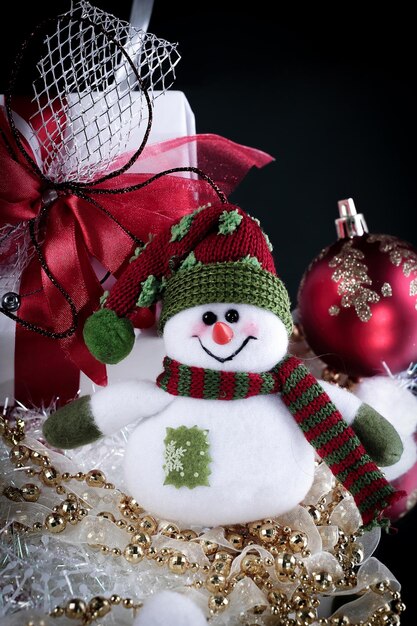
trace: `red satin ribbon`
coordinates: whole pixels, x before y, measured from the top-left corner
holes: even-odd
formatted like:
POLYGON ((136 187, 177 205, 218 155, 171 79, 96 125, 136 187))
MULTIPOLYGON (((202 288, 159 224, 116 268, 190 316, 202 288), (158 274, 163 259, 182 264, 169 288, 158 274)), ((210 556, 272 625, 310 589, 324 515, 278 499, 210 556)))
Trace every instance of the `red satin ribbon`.
MULTIPOLYGON (((96 307, 103 290, 91 266, 91 257, 95 258, 109 271, 117 277, 131 255, 134 242, 111 218, 87 201, 75 195, 60 195, 49 209, 41 225, 42 250, 52 274, 72 298, 79 314, 79 324, 75 335, 63 340, 47 339, 17 324, 15 344, 15 397, 22 402, 38 406, 47 405, 59 396, 61 404, 72 399, 78 391, 80 369, 99 386, 107 383, 105 366, 94 359, 85 346, 82 336, 84 321, 96 307)), ((141 167, 148 173, 126 173, 97 186, 91 183, 89 193, 127 229, 139 239, 146 241, 150 232, 155 234, 200 205, 217 199, 216 194, 205 181, 169 175, 136 192, 113 195, 95 195, 94 190, 122 188, 141 183, 157 172, 184 164, 184 149, 196 149, 199 165, 228 195, 252 166, 261 167, 273 159, 261 151, 239 145, 214 135, 198 135, 171 140, 146 147, 140 158, 141 167)), ((14 225, 38 216, 41 206, 42 183, 15 148, 16 157, 12 157, 4 139, 14 146, 5 116, 0 114, 0 127, 4 137, 0 141, 0 227, 9 224, 14 225)), ((22 273, 20 294, 35 294, 23 297, 18 313, 20 317, 56 332, 62 332, 72 324, 72 317, 68 304, 43 271, 37 259, 33 258, 22 273)))

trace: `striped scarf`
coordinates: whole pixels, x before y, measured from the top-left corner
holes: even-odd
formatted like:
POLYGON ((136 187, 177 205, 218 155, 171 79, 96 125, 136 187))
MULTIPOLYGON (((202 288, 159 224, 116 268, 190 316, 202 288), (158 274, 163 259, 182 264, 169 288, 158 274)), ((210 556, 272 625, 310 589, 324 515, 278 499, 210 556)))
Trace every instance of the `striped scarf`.
POLYGON ((382 511, 401 497, 387 481, 382 473, 369 456, 354 431, 345 421, 333 402, 315 378, 297 357, 288 356, 270 371, 263 373, 227 372, 184 365, 168 357, 164 358, 164 370, 157 378, 157 385, 165 391, 173 395, 203 399, 236 400, 258 395, 280 393, 283 401, 301 429, 307 440, 325 462, 336 477, 353 496, 361 514, 364 528, 387 523, 382 518, 382 511))

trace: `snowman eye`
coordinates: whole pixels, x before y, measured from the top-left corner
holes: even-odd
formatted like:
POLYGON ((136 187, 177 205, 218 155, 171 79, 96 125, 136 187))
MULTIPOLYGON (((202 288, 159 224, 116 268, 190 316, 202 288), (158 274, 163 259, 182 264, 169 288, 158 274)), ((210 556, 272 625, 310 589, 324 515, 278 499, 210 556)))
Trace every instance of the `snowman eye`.
POLYGON ((236 323, 239 319, 239 315, 238 311, 234 309, 231 309, 226 312, 225 317, 226 321, 230 323, 236 323))
POLYGON ((217 320, 217 315, 211 311, 208 311, 204 313, 202 317, 203 322, 207 325, 213 325, 217 320))

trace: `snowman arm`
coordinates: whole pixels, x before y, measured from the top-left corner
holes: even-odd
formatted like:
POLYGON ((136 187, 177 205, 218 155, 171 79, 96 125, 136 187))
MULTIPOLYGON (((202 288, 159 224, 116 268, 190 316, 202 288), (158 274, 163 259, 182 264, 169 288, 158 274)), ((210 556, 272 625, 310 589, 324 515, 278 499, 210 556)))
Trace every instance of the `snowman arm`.
POLYGON ((167 393, 160 388, 153 382, 145 380, 130 380, 117 383, 102 389, 91 396, 91 412, 95 423, 103 435, 107 436, 133 422, 156 414, 163 410, 174 400, 174 396, 167 393))
POLYGON ((334 384, 322 380, 318 381, 342 415, 344 420, 351 426, 359 410, 363 403, 352 393, 334 384))
POLYGON ((381 466, 390 466, 399 461, 403 452, 402 440, 396 430, 387 420, 368 404, 364 403, 352 393, 337 386, 324 381, 319 382, 336 406, 346 422, 350 425, 375 463, 381 466))
POLYGON ((94 441, 102 436, 110 435, 130 423, 153 415, 161 411, 173 401, 174 397, 165 392, 150 381, 140 380, 123 381, 101 389, 92 396, 84 396, 65 406, 54 413, 46 420, 43 429, 44 436, 49 443, 55 447, 66 449, 78 447, 94 441))

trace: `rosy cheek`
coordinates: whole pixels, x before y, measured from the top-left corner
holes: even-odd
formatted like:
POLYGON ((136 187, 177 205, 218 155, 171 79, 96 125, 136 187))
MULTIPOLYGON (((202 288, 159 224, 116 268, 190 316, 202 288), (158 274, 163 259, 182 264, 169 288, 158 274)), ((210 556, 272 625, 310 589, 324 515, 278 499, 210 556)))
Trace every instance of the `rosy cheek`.
POLYGON ((243 325, 242 330, 245 335, 250 336, 257 336, 258 334, 258 325, 253 321, 248 321, 243 325))
POLYGON ((200 321, 193 325, 191 329, 191 335, 194 336, 202 336, 206 333, 209 328, 209 326, 200 321))

